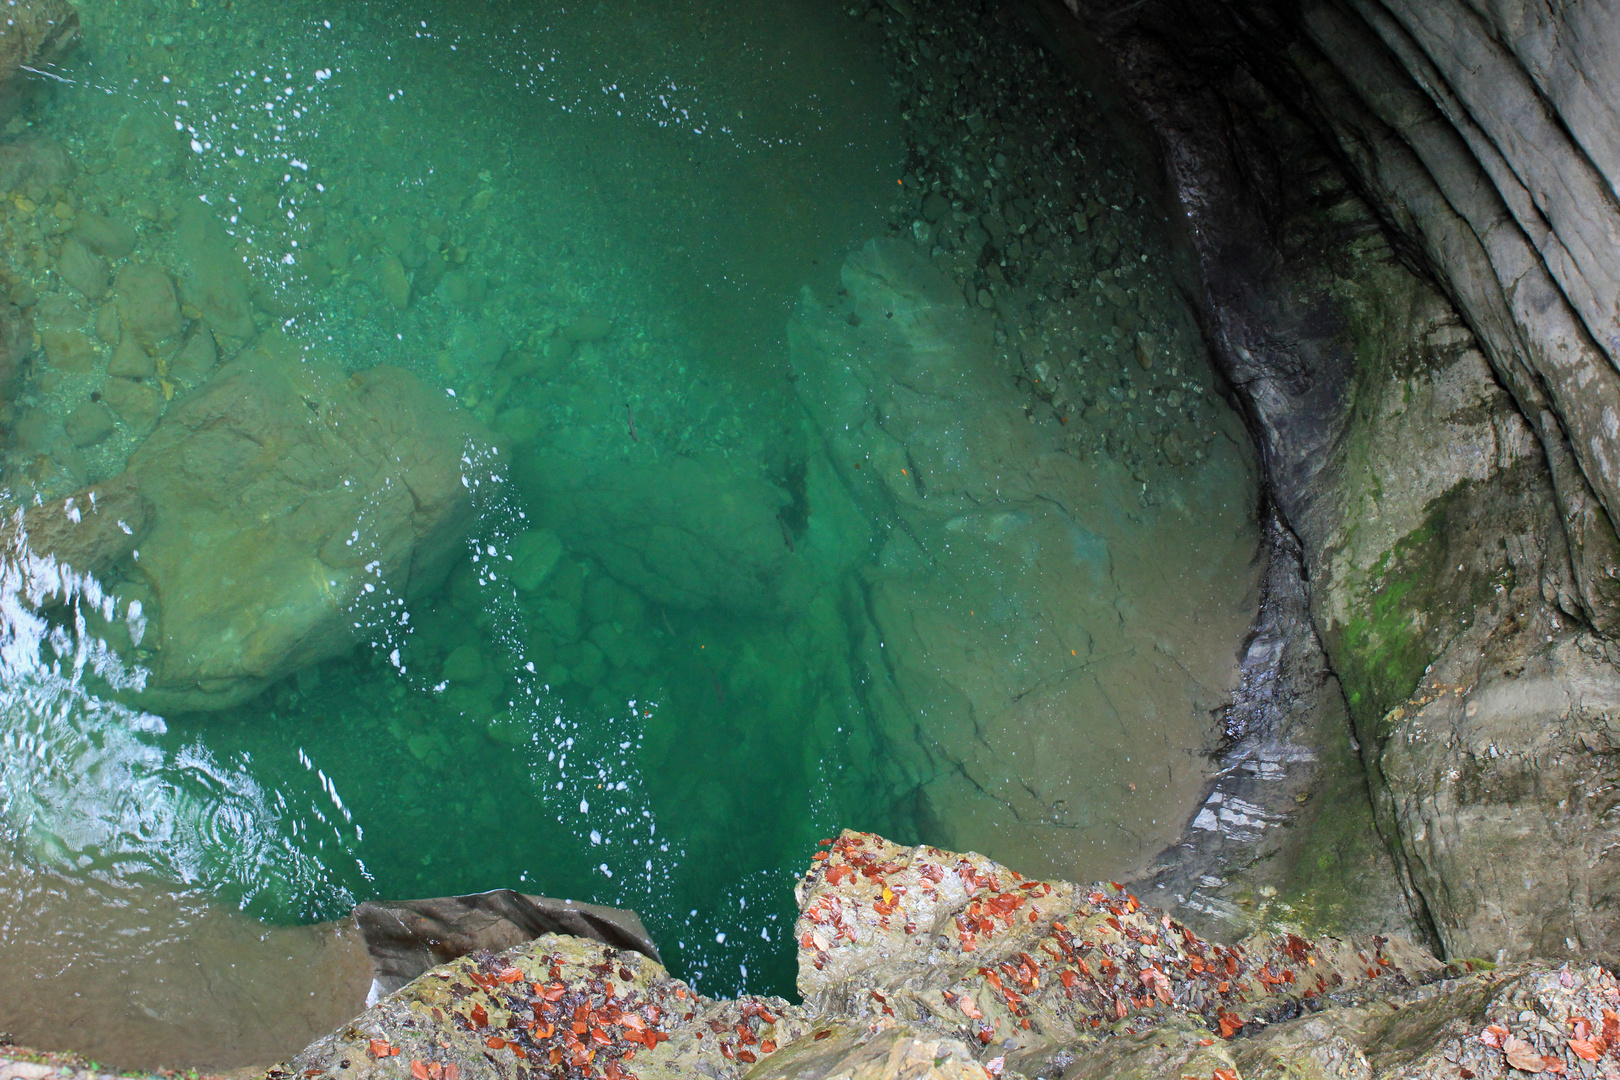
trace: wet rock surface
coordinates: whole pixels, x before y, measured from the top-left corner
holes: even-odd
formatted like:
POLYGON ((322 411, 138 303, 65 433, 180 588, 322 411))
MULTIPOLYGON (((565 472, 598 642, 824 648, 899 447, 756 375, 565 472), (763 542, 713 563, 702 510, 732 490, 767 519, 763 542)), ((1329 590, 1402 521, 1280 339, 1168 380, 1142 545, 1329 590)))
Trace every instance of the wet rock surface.
POLYGON ((1181 770, 1177 749, 1206 740, 1209 713, 1228 691, 1233 649, 1251 615, 1256 542, 1252 464, 1233 438, 1206 444, 1208 459, 1180 476, 1158 478, 1158 504, 1144 506, 1141 487, 1117 461, 1069 452, 1061 425, 1031 423, 1023 413, 1028 394, 1008 377, 994 351, 994 317, 967 303, 949 279, 907 240, 872 242, 843 268, 841 294, 829 303, 803 296, 790 338, 796 385, 849 497, 887 534, 880 563, 863 570, 864 604, 877 632, 867 646, 874 707, 896 745, 910 747, 942 825, 961 847, 992 847, 1027 867, 1126 866, 1172 836, 1181 801, 1201 782, 1193 759, 1181 770), (1109 805, 1098 789, 1117 791, 1126 806, 1109 805), (1129 804, 1139 781, 1144 789, 1138 813, 1129 804), (1182 604, 1189 591, 1202 599, 1194 609, 1182 604))
MULTIPOLYGON (((1603 506, 1605 439, 1590 424, 1613 368, 1601 353, 1606 316, 1584 311, 1566 247, 1582 230, 1562 209, 1593 167, 1582 163, 1533 213, 1515 185, 1566 153, 1568 134, 1551 135, 1540 163, 1523 158, 1545 113, 1522 95, 1552 70, 1547 31, 1562 19, 1398 5, 1249 5, 1247 20, 1180 4, 1069 4, 1098 35, 1164 146, 1167 171, 1193 224, 1206 324, 1263 449, 1273 499, 1301 546, 1313 619, 1355 732, 1379 824, 1420 930, 1449 955, 1507 956, 1590 949, 1608 930, 1582 897, 1608 891, 1609 859, 1571 847, 1520 848, 1518 814, 1558 832, 1582 793, 1613 783, 1595 731, 1606 706, 1584 715, 1577 704, 1592 679, 1612 679, 1602 643, 1615 533, 1603 506), (1560 405, 1558 386, 1585 370, 1598 390, 1578 406, 1560 405), (1490 850, 1531 869, 1508 880, 1464 855, 1490 850), (1524 754, 1544 763, 1553 783, 1525 784, 1524 754), (1524 694, 1492 690, 1517 672, 1538 672, 1524 694), (1435 290, 1400 266, 1395 251, 1434 276, 1435 290), (1509 140, 1498 152, 1476 138, 1485 129, 1509 140), (1499 73, 1500 87, 1482 88, 1479 64, 1499 73), (1567 300, 1551 298, 1551 281, 1573 289, 1567 300), (1476 63, 1462 76, 1457 57, 1472 50, 1476 63), (1490 758, 1492 740, 1517 748, 1490 758), (1506 60, 1541 48, 1541 60, 1506 60)), ((1555 110, 1586 100, 1576 81, 1550 96, 1555 110)), ((1328 852, 1346 846, 1318 824, 1328 852)), ((1605 112, 1582 113, 1588 136, 1605 112)), ((1608 214, 1606 194, 1591 212, 1608 214)))
POLYGON ((148 647, 154 673, 146 688, 150 699, 214 708, 255 694, 271 681, 349 649, 368 620, 442 582, 473 514, 472 487, 496 467, 490 438, 472 419, 406 372, 380 367, 352 376, 319 361, 259 348, 224 368, 200 390, 176 403, 130 461, 130 471, 153 508, 151 530, 135 561, 134 577, 149 589, 158 613, 158 634, 148 647))
POLYGON ((553 934, 500 953, 481 952, 432 970, 267 1075, 462 1078, 523 1075, 630 1077, 1088 1077, 1273 1076, 1352 1060, 1366 1077, 1398 1075, 1389 1068, 1473 1065, 1477 1075, 1499 1076, 1529 1048, 1578 1068, 1588 1048, 1607 1053, 1602 1010, 1617 997, 1612 978, 1599 969, 1470 974, 1396 939, 1340 940, 1265 933, 1232 947, 1213 944, 1114 885, 1033 881, 977 855, 897 846, 872 835, 846 832, 821 852, 798 887, 801 1006, 759 996, 721 1002, 698 995, 643 955, 553 934), (1525 1021, 1525 1005, 1545 1009, 1549 1031, 1525 1021))

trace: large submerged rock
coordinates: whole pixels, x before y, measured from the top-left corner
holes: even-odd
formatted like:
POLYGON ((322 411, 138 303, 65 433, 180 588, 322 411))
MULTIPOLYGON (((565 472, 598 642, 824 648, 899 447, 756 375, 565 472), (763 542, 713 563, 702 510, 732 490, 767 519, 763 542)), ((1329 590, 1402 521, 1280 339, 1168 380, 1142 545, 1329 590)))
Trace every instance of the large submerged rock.
POLYGON ((954 846, 987 850, 1040 873, 1124 872, 1172 840, 1203 779, 1199 751, 1214 740, 1213 714, 1228 699, 1242 637, 1253 615, 1259 566, 1256 468, 1235 415, 1221 403, 1208 455, 1171 478, 1154 477, 1153 492, 1112 455, 1076 453, 1058 422, 1034 423, 994 341, 995 315, 965 303, 962 292, 908 242, 879 239, 846 262, 841 295, 826 303, 806 292, 789 332, 796 390, 814 420, 839 479, 882 540, 876 561, 861 571, 864 610, 871 623, 860 654, 871 679, 866 698, 954 846))
POLYGON ((243 700, 277 679, 349 649, 374 624, 441 582, 474 515, 474 493, 496 468, 492 438, 464 411, 403 370, 383 366, 351 375, 329 363, 261 346, 221 369, 205 386, 171 406, 157 429, 130 460, 129 472, 151 506, 151 528, 133 560, 156 602, 157 617, 144 702, 154 707, 218 708, 243 700))

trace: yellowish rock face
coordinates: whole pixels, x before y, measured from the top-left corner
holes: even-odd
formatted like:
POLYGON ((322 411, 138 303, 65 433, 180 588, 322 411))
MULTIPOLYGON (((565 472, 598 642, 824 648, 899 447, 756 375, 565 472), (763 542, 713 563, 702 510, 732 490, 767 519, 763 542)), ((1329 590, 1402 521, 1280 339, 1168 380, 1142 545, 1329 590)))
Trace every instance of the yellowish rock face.
POLYGON ((469 464, 486 456, 492 443, 469 418, 402 370, 381 368, 351 376, 328 364, 259 348, 228 366, 203 388, 172 405, 158 429, 131 461, 131 470, 154 509, 154 526, 136 560, 161 605, 161 639, 154 657, 154 696, 201 705, 240 700, 276 678, 340 652, 354 641, 357 630, 395 600, 437 585, 473 512, 469 464))

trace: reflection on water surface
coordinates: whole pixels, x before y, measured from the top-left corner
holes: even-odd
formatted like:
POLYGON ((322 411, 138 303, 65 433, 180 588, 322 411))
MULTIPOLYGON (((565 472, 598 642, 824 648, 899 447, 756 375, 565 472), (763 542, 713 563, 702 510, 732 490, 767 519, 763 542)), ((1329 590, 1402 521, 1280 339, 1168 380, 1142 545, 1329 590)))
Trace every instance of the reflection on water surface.
POLYGON ((25 1040, 105 1048, 129 1063, 241 1064, 270 1052, 231 1032, 269 1022, 298 1042, 352 1007, 355 955, 340 933, 297 926, 340 918, 355 902, 511 887, 638 909, 672 968, 710 993, 792 990, 792 882, 819 838, 847 826, 982 851, 1032 872, 1086 878, 1124 871, 1172 838, 1194 797, 1254 581, 1253 464, 1239 425, 1218 397, 1149 216, 1097 131, 1045 121, 1027 130, 954 103, 984 64, 934 34, 912 59, 873 24, 819 3, 564 7, 85 2, 83 42, 10 125, 1 164, 8 309, 40 335, 19 373, 2 473, 11 506, 33 505, 31 544, 95 573, 52 585, 57 564, 33 555, 7 564, 0 798, 8 967, 62 976, 0 985, 0 1009, 25 1040), (106 1008, 100 1036, 74 1026, 76 988, 93 978, 106 1008), (91 483, 105 527, 72 554, 46 541, 82 527, 91 483), (1014 159, 1042 140, 1073 148, 1020 178, 1014 159), (206 973, 151 997, 160 964, 206 973), (288 989, 312 966, 321 984, 288 989))

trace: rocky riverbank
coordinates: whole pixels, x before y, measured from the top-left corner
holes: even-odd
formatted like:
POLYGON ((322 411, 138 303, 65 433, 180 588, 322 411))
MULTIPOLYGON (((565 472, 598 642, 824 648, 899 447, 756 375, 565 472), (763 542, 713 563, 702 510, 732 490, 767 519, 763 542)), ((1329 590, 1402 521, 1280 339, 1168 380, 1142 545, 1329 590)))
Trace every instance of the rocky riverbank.
POLYGON ((846 832, 818 853, 798 887, 799 1006, 777 998, 710 999, 696 992, 644 955, 577 938, 549 934, 502 953, 478 952, 429 971, 267 1075, 270 1080, 523 1080, 528 1077, 691 1078, 768 1080, 1016 1077, 1085 1080, 1323 1077, 1494 1078, 1525 1074, 1612 1076, 1620 1059, 1620 988, 1602 967, 1540 964, 1498 969, 1484 961, 1446 964, 1398 938, 1304 938, 1288 932, 1259 934, 1233 946, 1214 943, 1116 885, 1031 880, 978 855, 897 846, 873 835, 846 832))

